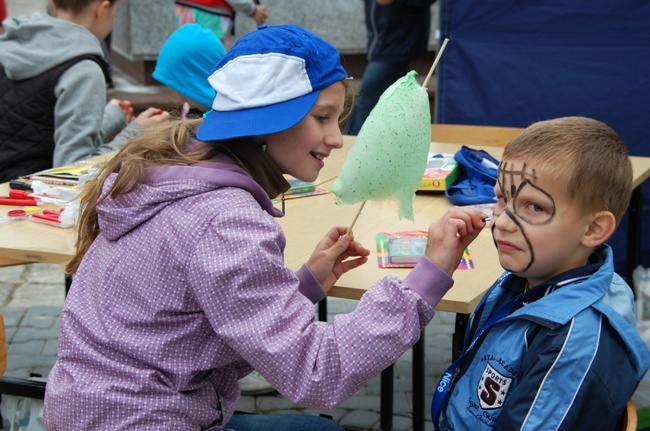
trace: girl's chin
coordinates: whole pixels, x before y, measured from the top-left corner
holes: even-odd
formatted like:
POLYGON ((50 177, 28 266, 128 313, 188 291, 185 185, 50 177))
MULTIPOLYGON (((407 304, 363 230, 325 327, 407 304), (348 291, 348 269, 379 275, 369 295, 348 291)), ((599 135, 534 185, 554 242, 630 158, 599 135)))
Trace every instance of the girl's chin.
POLYGON ((314 182, 318 177, 319 172, 315 172, 317 173, 304 173, 288 174, 290 175, 297 179, 301 181, 308 182, 314 182))

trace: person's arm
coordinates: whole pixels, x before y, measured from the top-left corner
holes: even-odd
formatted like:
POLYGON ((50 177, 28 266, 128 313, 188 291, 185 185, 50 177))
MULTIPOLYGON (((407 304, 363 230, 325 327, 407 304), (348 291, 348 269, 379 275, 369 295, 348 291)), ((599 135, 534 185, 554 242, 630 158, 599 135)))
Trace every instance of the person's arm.
POLYGON ((268 17, 268 10, 266 6, 258 4, 255 2, 248 0, 228 0, 228 2, 233 8, 237 12, 242 13, 248 16, 254 20, 258 26, 264 24, 264 23, 268 17))
POLYGON ((54 113, 55 128, 54 135, 55 146, 53 160, 54 167, 70 164, 110 150, 108 147, 103 148, 102 124, 106 100, 104 75, 98 64, 91 60, 82 60, 69 68, 59 79, 54 89, 56 98, 54 113))
POLYGON ((154 108, 149 108, 141 113, 127 126, 125 113, 122 108, 111 103, 106 103, 104 76, 99 66, 92 60, 83 60, 68 69, 60 78, 55 88, 57 100, 55 106, 55 146, 53 160, 53 167, 66 165, 98 155, 119 149, 146 126, 168 121, 170 117, 170 113, 154 108), (121 124, 122 130, 111 142, 104 142, 104 131, 113 130, 121 124), (104 125, 104 121, 115 121, 114 125, 104 125), (108 115, 104 110, 109 109, 108 115))
MULTIPOLYGON (((427 276, 404 280, 394 277, 384 277, 365 293, 352 313, 335 316, 333 324, 315 321, 313 305, 298 289, 299 281, 294 272, 285 266, 283 260, 284 236, 277 222, 259 208, 243 206, 231 197, 229 208, 220 208, 209 228, 200 235, 201 240, 193 248, 187 275, 198 303, 220 339, 262 375, 285 396, 306 407, 331 408, 355 393, 366 381, 393 363, 419 339, 422 331, 434 315, 434 309, 427 299, 442 297, 453 283, 448 274, 430 261, 428 265, 420 265, 411 272, 427 271, 427 276)), ((345 241, 340 248, 347 249, 345 241)))
POLYGON ((298 278, 299 284, 298 288, 300 293, 308 299, 314 304, 316 304, 327 296, 327 292, 323 289, 318 281, 313 275, 305 263, 296 273, 296 277, 298 278))
POLYGON ((136 122, 134 120, 125 127, 110 141, 105 144, 112 149, 110 150, 118 150, 122 148, 128 141, 142 132, 142 126, 136 122))

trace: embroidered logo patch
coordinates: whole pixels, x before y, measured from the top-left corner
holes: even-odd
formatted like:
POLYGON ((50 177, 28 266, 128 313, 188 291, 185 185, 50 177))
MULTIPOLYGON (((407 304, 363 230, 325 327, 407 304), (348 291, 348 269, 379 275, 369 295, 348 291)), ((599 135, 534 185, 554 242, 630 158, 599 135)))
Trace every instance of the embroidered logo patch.
POLYGON ((481 377, 477 390, 478 397, 482 408, 485 409, 494 409, 501 408, 505 401, 509 389, 514 378, 504 376, 495 370, 487 363, 486 367, 481 377))

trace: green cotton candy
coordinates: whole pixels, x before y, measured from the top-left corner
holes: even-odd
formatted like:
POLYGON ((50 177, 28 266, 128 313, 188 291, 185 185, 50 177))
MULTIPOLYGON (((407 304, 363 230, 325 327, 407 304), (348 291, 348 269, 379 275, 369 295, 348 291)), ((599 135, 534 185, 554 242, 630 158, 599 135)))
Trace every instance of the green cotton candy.
POLYGON ((337 204, 350 204, 371 200, 396 200, 399 206, 399 216, 414 221, 412 202, 426 167, 431 138, 430 106, 427 91, 419 85, 415 78, 416 72, 411 71, 394 83, 384 92, 364 123, 343 165, 341 172, 331 189, 337 204))

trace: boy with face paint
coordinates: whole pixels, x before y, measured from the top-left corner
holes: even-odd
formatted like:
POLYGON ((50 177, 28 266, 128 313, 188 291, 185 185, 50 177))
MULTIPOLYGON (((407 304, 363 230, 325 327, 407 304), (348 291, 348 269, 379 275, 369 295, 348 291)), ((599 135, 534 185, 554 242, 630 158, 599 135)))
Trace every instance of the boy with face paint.
POLYGON ((495 188, 497 203, 490 226, 501 264, 506 271, 487 293, 470 318, 462 355, 443 375, 434 394, 432 416, 436 430, 605 430, 620 429, 626 403, 650 366, 650 349, 636 332, 633 292, 614 271, 612 249, 604 242, 611 236, 626 210, 631 194, 632 170, 625 144, 611 128, 596 120, 580 117, 567 117, 532 124, 505 147, 495 188))

